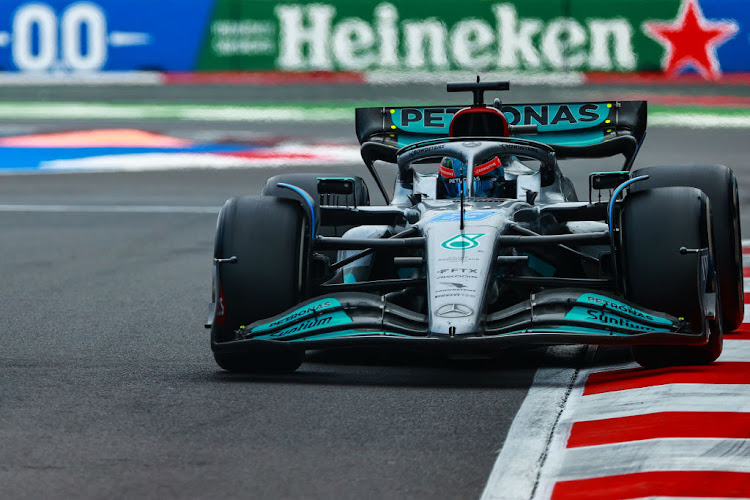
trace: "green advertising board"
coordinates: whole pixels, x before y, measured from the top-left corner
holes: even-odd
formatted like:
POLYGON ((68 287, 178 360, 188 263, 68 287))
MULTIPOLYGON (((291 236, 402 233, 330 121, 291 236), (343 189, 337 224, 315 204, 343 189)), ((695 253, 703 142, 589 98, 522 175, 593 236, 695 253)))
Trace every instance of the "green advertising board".
POLYGON ((34 74, 90 74, 102 71, 151 71, 183 73, 222 71, 348 72, 340 76, 376 78, 381 74, 422 78, 445 72, 512 74, 533 73, 544 79, 550 72, 575 77, 591 72, 646 72, 669 77, 691 74, 717 81, 724 74, 750 74, 750 9, 746 0, 386 0, 4 0, 0 2, 0 71, 34 74))
POLYGON ((664 47, 644 30, 644 23, 656 19, 673 20, 680 7, 680 0, 623 0, 607 3, 600 0, 432 1, 411 1, 389 2, 365 0, 311 1, 282 2, 258 0, 218 0, 198 64, 199 70, 338 70, 361 71, 387 70, 396 71, 661 71, 664 47))

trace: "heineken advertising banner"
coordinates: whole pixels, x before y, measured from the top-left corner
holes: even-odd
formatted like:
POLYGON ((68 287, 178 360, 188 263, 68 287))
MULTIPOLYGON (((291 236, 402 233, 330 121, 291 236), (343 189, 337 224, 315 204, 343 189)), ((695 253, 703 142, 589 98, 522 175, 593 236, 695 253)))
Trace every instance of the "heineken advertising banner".
POLYGON ((113 71, 357 71, 472 71, 495 72, 505 71, 660 72, 670 76, 695 72, 708 79, 719 79, 723 73, 750 72, 750 5, 747 0, 480 0, 381 1, 363 0, 270 1, 266 0, 45 0, 23 1, 3 0, 0 4, 0 70, 5 72, 70 73, 113 71))

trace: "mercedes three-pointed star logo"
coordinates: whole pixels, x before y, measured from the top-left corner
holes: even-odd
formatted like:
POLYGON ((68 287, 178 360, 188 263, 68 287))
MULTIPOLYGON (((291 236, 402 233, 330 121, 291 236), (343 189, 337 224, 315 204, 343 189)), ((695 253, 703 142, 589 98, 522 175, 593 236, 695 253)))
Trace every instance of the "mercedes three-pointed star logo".
POLYGON ((451 303, 444 305, 437 309, 438 310, 434 313, 438 316, 442 317, 451 318, 466 317, 471 315, 475 312, 470 308, 462 304, 451 303))

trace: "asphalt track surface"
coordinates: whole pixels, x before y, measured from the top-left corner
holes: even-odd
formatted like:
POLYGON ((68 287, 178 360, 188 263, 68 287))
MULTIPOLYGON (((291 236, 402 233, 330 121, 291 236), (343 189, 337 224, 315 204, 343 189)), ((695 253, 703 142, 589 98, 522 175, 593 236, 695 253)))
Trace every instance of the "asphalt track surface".
MULTIPOLYGON (((293 169, 132 173, 13 175, 0 177, 1 290, 0 333, 0 498, 478 498, 538 366, 578 366, 584 359, 546 357, 544 350, 513 351, 493 362, 448 361, 393 352, 312 352, 297 374, 282 376, 235 376, 221 371, 213 362, 203 324, 210 295, 211 259, 216 210, 229 196, 258 193, 266 177, 293 169), (39 206, 56 206, 55 211, 42 211, 39 206)), ((652 129, 637 164, 725 163, 736 170, 740 183, 743 214, 747 214, 750 174, 743 152, 747 131, 705 131, 652 129)), ((185 134, 204 133, 213 126, 147 122, 144 129, 185 134)), ((282 129, 254 127, 252 133, 302 135, 310 131, 297 124, 282 129)), ((344 126, 315 126, 317 138, 344 140, 344 126)), ((584 169, 574 164, 569 171, 581 192, 586 193, 584 169)), ((627 350, 600 350, 601 359, 627 359, 627 350)), ((367 173, 359 164, 350 169, 313 166, 308 170, 367 173)), ((7 126, 45 127, 45 123, 3 124, 7 126)), ((75 123, 67 128, 86 128, 90 123, 75 123)), ((229 123, 223 132, 241 133, 229 123)))

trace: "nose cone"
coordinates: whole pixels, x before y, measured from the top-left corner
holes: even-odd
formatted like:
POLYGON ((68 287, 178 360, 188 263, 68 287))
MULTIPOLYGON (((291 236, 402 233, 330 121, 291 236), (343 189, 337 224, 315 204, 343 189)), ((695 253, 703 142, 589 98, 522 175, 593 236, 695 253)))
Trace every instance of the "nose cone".
POLYGON ((467 221, 461 231, 458 222, 426 224, 425 233, 427 240, 427 260, 429 273, 427 286, 430 306, 430 331, 434 334, 451 334, 452 328, 455 335, 477 333, 482 314, 485 296, 488 286, 497 231, 497 227, 486 223, 480 224, 467 221))

